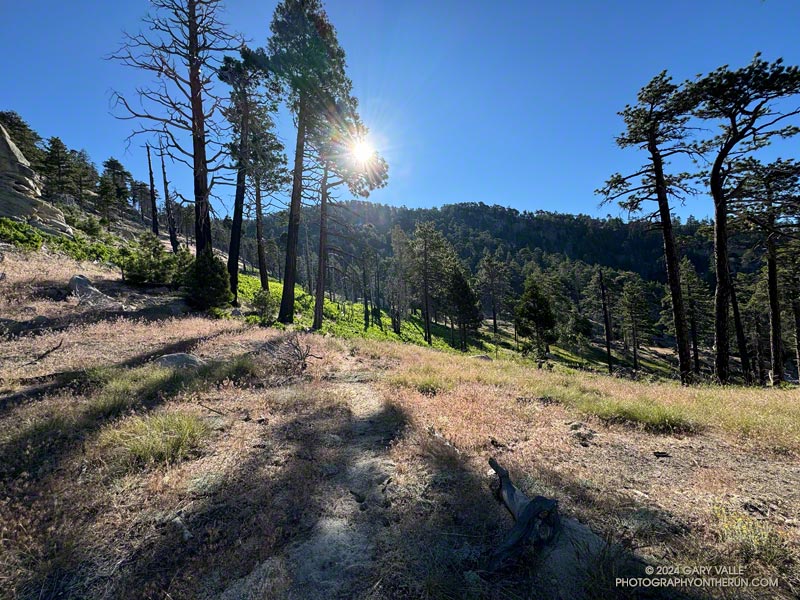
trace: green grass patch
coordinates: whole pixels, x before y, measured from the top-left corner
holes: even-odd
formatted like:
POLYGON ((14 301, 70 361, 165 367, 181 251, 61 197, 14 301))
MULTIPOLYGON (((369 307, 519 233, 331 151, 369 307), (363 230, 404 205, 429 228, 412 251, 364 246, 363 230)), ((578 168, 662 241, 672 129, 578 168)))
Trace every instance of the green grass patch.
MULTIPOLYGON (((391 319, 385 311, 381 312, 380 322, 371 322, 367 328, 364 327, 364 309, 361 303, 335 302, 326 297, 323 306, 324 321, 320 333, 327 334, 346 339, 361 338, 379 341, 391 341, 428 346, 424 339, 423 323, 420 317, 410 317, 402 322, 400 333, 396 334, 391 327, 391 319)), ((302 287, 295 286, 295 318, 294 325, 298 327, 310 328, 313 322, 314 297, 306 292, 302 287)), ((432 347, 441 350, 458 352, 458 334, 454 336, 449 327, 436 323, 432 323, 432 347)), ((250 275, 240 274, 239 283, 239 296, 252 304, 256 293, 261 289, 259 277, 250 275)), ((492 336, 484 331, 470 336, 467 352, 478 353, 495 352, 492 336)), ((270 280, 269 286, 274 302, 279 305, 283 290, 283 286, 279 281, 270 280)), ((498 346, 512 348, 506 335, 502 334, 498 336, 498 346)), ((259 318, 253 315, 248 321, 255 323, 261 322, 259 318)), ((506 355, 511 351, 504 349, 506 355)))
POLYGON ((452 390, 455 385, 454 381, 441 373, 436 369, 428 365, 422 365, 421 367, 411 370, 401 372, 390 377, 389 382, 393 385, 413 389, 426 396, 434 396, 440 393, 452 390))
POLYGON ((181 413, 165 413, 131 418, 124 421, 117 426, 106 430, 100 436, 100 445, 107 453, 111 463, 126 471, 150 466, 172 464, 185 459, 195 453, 209 433, 207 425, 197 416, 181 413))

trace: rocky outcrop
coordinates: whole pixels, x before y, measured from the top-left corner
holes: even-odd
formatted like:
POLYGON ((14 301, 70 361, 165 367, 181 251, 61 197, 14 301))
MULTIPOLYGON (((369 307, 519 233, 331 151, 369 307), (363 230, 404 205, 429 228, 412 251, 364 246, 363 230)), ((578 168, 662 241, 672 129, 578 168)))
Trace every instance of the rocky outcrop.
POLYGON ((31 167, 29 162, 19 150, 4 127, 0 124, 0 217, 6 217, 25 222, 49 234, 72 236, 72 230, 66 223, 62 212, 55 207, 41 200, 41 180, 31 167))

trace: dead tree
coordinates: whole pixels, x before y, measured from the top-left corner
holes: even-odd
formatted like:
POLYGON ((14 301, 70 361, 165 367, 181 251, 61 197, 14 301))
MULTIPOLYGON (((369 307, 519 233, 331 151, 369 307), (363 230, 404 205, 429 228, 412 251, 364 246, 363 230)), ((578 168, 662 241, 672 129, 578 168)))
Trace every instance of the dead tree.
POLYGON ((109 57, 123 64, 152 74, 155 79, 154 85, 137 88, 138 103, 131 102, 118 92, 113 92, 113 100, 123 109, 120 118, 140 121, 140 125, 131 135, 157 136, 165 140, 165 150, 173 159, 191 168, 194 175, 195 238, 197 252, 211 248, 210 195, 217 178, 208 175, 225 167, 220 160, 225 150, 219 142, 222 132, 217 116, 223 100, 213 92, 213 82, 221 54, 238 49, 241 45, 240 39, 227 33, 219 17, 222 0, 150 0, 154 11, 142 19, 149 33, 124 34, 123 46, 109 57))
POLYGON ((164 192, 164 201, 171 247, 172 247, 173 253, 177 253, 180 247, 177 232, 175 217, 173 210, 172 203, 169 193, 169 186, 164 159, 163 148, 160 154, 161 160, 162 176, 164 192))
POLYGON ((153 234, 157 236, 159 235, 157 206, 155 185, 151 159, 150 145, 146 143, 146 149, 149 174, 149 192, 151 207, 151 227, 153 234))

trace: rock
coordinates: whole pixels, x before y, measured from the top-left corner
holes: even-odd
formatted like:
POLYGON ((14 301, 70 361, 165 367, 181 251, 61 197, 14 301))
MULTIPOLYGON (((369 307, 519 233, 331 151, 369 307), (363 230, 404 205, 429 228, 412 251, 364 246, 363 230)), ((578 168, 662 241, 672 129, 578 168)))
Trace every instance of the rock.
POLYGON ((0 124, 0 217, 6 217, 27 223, 49 234, 72 236, 72 230, 66 223, 63 213, 57 208, 41 200, 41 179, 32 169, 29 162, 18 149, 4 127, 0 124))
POLYGON ((196 356, 186 353, 174 353, 170 354, 164 355, 155 359, 154 363, 158 366, 170 368, 198 368, 206 365, 206 362, 196 356))
POLYGON ((488 361, 492 361, 493 359, 489 356, 486 354, 483 354, 479 355, 475 355, 471 357, 471 358, 479 360, 488 361))
POLYGON ((231 310, 230 315, 233 317, 240 317, 244 314, 240 308, 235 308, 231 310))
POLYGON ((79 300, 79 304, 86 304, 94 307, 110 309, 123 309, 122 305, 93 286, 90 280, 83 275, 74 275, 69 282, 69 289, 79 300))
POLYGON ((176 528, 181 535, 184 542, 188 541, 194 537, 179 515, 175 517, 175 518, 171 520, 171 524, 176 528))

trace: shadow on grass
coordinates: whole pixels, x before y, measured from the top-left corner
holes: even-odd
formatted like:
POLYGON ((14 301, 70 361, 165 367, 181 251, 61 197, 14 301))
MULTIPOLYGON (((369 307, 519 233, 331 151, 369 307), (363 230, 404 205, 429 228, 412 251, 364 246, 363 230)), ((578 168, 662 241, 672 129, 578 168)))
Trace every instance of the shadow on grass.
MULTIPOLYGON (((83 535, 89 527, 73 528, 55 539, 52 553, 20 591, 20 597, 101 598, 220 598, 275 598, 557 598, 560 591, 540 575, 544 558, 529 551, 515 564, 493 576, 483 571, 486 559, 512 525, 511 518, 494 498, 478 466, 440 437, 411 427, 409 417, 391 403, 359 418, 333 396, 330 402, 320 401, 327 388, 308 384, 279 391, 274 403, 287 420, 248 422, 250 446, 235 466, 210 473, 208 480, 188 482, 184 509, 161 519, 145 504, 136 529, 109 531, 103 547, 83 535), (403 471, 387 467, 386 478, 379 472, 363 487, 353 488, 354 476, 370 465, 387 465, 394 444, 411 454, 403 471)), ((643 565, 619 548, 609 547, 608 552, 585 564, 585 572, 566 575, 586 578, 584 598, 685 598, 671 589, 663 593, 614 587, 614 577, 639 573, 643 565)), ((609 512, 618 518, 631 518, 628 508, 609 503, 606 507, 581 484, 552 469, 536 469, 536 475, 553 495, 609 512)), ((649 507, 646 521, 674 522, 669 513, 649 507)), ((500 459, 512 469, 510 453, 500 459)))
POLYGON ((242 376, 249 369, 246 361, 239 359, 223 363, 214 363, 195 369, 175 369, 146 365, 129 370, 119 367, 100 368, 83 372, 81 376, 90 392, 87 399, 65 408, 63 412, 36 421, 18 431, 0 446, 0 477, 13 478, 25 473, 30 478, 40 478, 56 468, 67 452, 112 419, 132 409, 150 409, 164 402, 179 392, 242 376))
MULTIPOLYGON (((69 562, 70 568, 59 568, 55 578, 44 572, 26 583, 25 591, 45 589, 53 596, 76 598, 171 598, 219 597, 232 581, 247 576, 263 563, 283 552, 289 553, 313 534, 334 500, 345 504, 340 517, 353 518, 353 542, 364 539, 358 529, 371 527, 368 512, 362 511, 347 487, 349 473, 355 469, 360 456, 344 439, 360 438, 365 453, 383 458, 394 438, 405 427, 405 416, 389 406, 364 418, 354 418, 346 407, 335 403, 315 407, 288 392, 285 409, 295 412, 291 420, 274 426, 253 424, 254 434, 249 454, 231 470, 216 473, 210 484, 193 489, 191 509, 180 516, 190 538, 168 523, 158 533, 141 539, 119 538, 116 548, 126 554, 122 560, 92 552, 79 535, 70 545, 82 548, 67 561, 53 559, 58 566, 69 562)), ((340 582, 304 580, 301 572, 286 575, 286 585, 302 591, 300 597, 334 597, 340 582)), ((338 591, 350 597, 357 592, 344 582, 338 591)), ((349 582, 361 590, 371 583, 366 576, 363 581, 349 582)), ((300 558, 315 561, 315 552, 300 558)), ((358 555, 366 551, 360 547, 352 549, 358 555)))
MULTIPOLYGON (((23 391, 0 396, 0 416, 20 403, 34 401, 54 393, 68 389, 72 389, 84 393, 91 393, 94 383, 90 370, 82 369, 80 370, 60 372, 31 378, 22 379, 17 383, 34 386, 23 391)), ((141 353, 123 361, 106 365, 105 368, 129 368, 142 365, 160 356, 167 354, 189 352, 200 343, 231 332, 225 331, 206 336, 198 336, 174 342, 160 347, 155 350, 141 353)))

